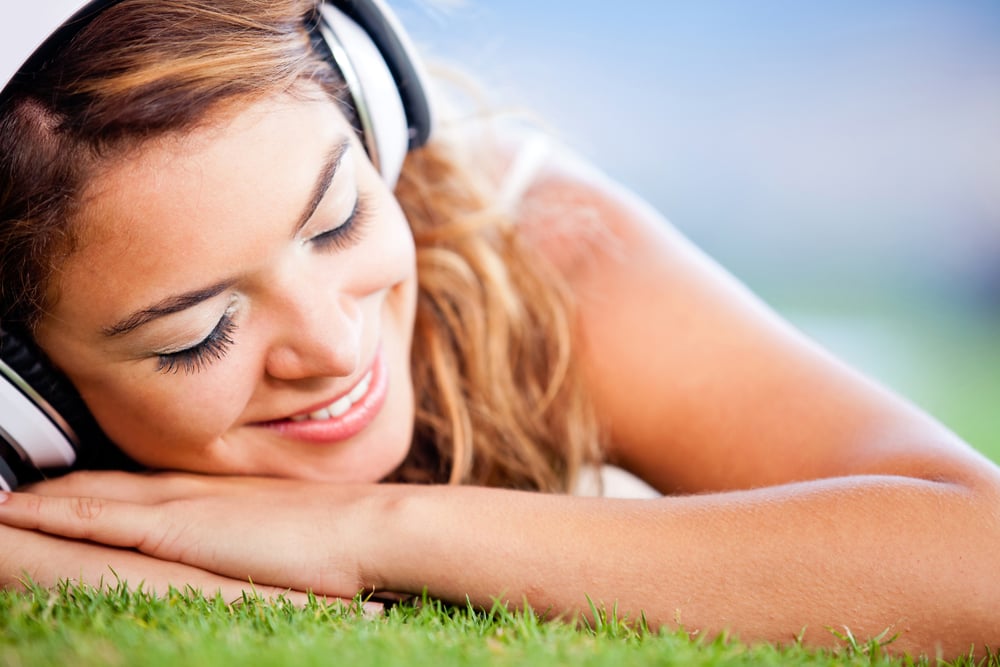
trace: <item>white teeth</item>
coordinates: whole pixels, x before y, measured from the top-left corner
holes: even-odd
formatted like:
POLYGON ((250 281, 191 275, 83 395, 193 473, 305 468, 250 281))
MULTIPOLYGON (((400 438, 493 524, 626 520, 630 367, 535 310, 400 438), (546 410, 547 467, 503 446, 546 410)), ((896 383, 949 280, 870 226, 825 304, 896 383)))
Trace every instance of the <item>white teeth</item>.
POLYGON ((373 372, 369 371, 353 389, 348 394, 343 396, 328 406, 315 411, 306 415, 298 415, 291 417, 291 421, 298 422, 309 420, 326 420, 339 417, 345 414, 352 406, 356 402, 366 395, 370 386, 373 372))
POLYGON ((328 408, 323 408, 309 414, 309 418, 315 420, 325 420, 330 418, 330 413, 328 408))
POLYGON ((339 399, 329 406, 329 413, 331 417, 340 417, 349 410, 352 405, 352 401, 349 395, 339 399))
POLYGON ((362 398, 367 393, 370 383, 372 375, 371 371, 369 371, 352 391, 348 395, 351 402, 356 402, 362 398))

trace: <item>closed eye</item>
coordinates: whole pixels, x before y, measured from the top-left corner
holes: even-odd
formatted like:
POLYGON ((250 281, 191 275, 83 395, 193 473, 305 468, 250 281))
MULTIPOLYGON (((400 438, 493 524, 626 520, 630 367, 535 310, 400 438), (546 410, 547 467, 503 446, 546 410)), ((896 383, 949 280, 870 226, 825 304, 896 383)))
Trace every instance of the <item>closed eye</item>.
POLYGON ((203 370, 213 362, 222 359, 227 353, 233 342, 233 334, 237 328, 230 309, 224 314, 215 327, 206 338, 191 347, 174 352, 158 354, 157 370, 166 373, 175 373, 182 371, 187 374, 203 370))
POLYGON ((358 243, 363 237, 366 224, 370 218, 372 206, 368 197, 359 193, 350 214, 341 224, 327 231, 321 233, 309 239, 309 242, 319 249, 331 251, 338 250, 344 250, 358 243))

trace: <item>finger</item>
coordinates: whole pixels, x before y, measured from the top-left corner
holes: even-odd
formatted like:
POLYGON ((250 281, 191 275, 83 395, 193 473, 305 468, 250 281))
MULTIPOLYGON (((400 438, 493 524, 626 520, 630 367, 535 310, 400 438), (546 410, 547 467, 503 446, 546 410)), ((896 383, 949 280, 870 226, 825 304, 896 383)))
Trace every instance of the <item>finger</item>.
POLYGON ((20 489, 35 494, 49 496, 86 496, 148 504, 154 504, 177 498, 203 496, 224 488, 221 478, 211 479, 201 475, 170 472, 159 473, 147 472, 131 473, 115 471, 79 471, 64 476, 36 483, 20 489))
POLYGON ((11 526, 79 540, 87 540, 110 546, 133 548, 170 560, 179 560, 167 554, 151 553, 162 545, 150 545, 146 527, 159 525, 156 515, 158 506, 144 505, 90 497, 48 497, 35 494, 0 492, 0 522, 11 526))
POLYGON ((254 494, 265 488, 276 490, 315 483, 287 479, 245 476, 222 476, 177 472, 149 472, 131 473, 115 471, 78 471, 68 475, 23 487, 19 490, 47 496, 85 496, 153 505, 175 499, 227 495, 254 494))

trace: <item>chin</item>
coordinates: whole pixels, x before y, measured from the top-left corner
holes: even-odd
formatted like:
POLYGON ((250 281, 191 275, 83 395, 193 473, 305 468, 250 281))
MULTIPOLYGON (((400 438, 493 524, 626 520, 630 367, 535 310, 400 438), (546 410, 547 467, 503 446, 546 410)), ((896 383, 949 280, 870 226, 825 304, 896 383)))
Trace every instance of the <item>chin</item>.
POLYGON ((329 456, 306 456, 296 462, 290 461, 291 453, 281 461, 273 461, 274 465, 267 474, 274 475, 280 470, 279 476, 314 481, 348 484, 378 483, 393 472, 406 459, 412 439, 412 420, 399 419, 393 421, 389 428, 375 429, 340 448, 335 446, 336 451, 329 452, 329 456))

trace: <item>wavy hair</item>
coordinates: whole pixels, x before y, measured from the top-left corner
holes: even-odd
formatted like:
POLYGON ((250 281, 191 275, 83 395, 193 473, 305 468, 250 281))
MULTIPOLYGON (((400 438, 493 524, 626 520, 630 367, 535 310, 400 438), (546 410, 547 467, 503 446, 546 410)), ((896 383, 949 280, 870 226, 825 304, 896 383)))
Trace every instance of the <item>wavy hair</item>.
MULTIPOLYGON (((340 76, 313 48, 305 26, 315 10, 316 0, 125 0, 104 11, 36 71, 12 85, 0 104, 0 322, 30 333, 57 295, 57 268, 75 249, 74 214, 82 191, 101 165, 157 136, 194 130, 213 113, 281 91, 304 95, 316 83, 352 117, 340 76)), ((558 492, 570 490, 581 467, 600 458, 597 422, 573 359, 574 305, 561 275, 520 238, 509 216, 499 209, 487 179, 475 177, 478 168, 441 137, 408 155, 395 193, 413 229, 417 248, 418 304, 411 360, 417 407, 412 446, 407 458, 388 480, 421 483, 462 483, 558 492)))

